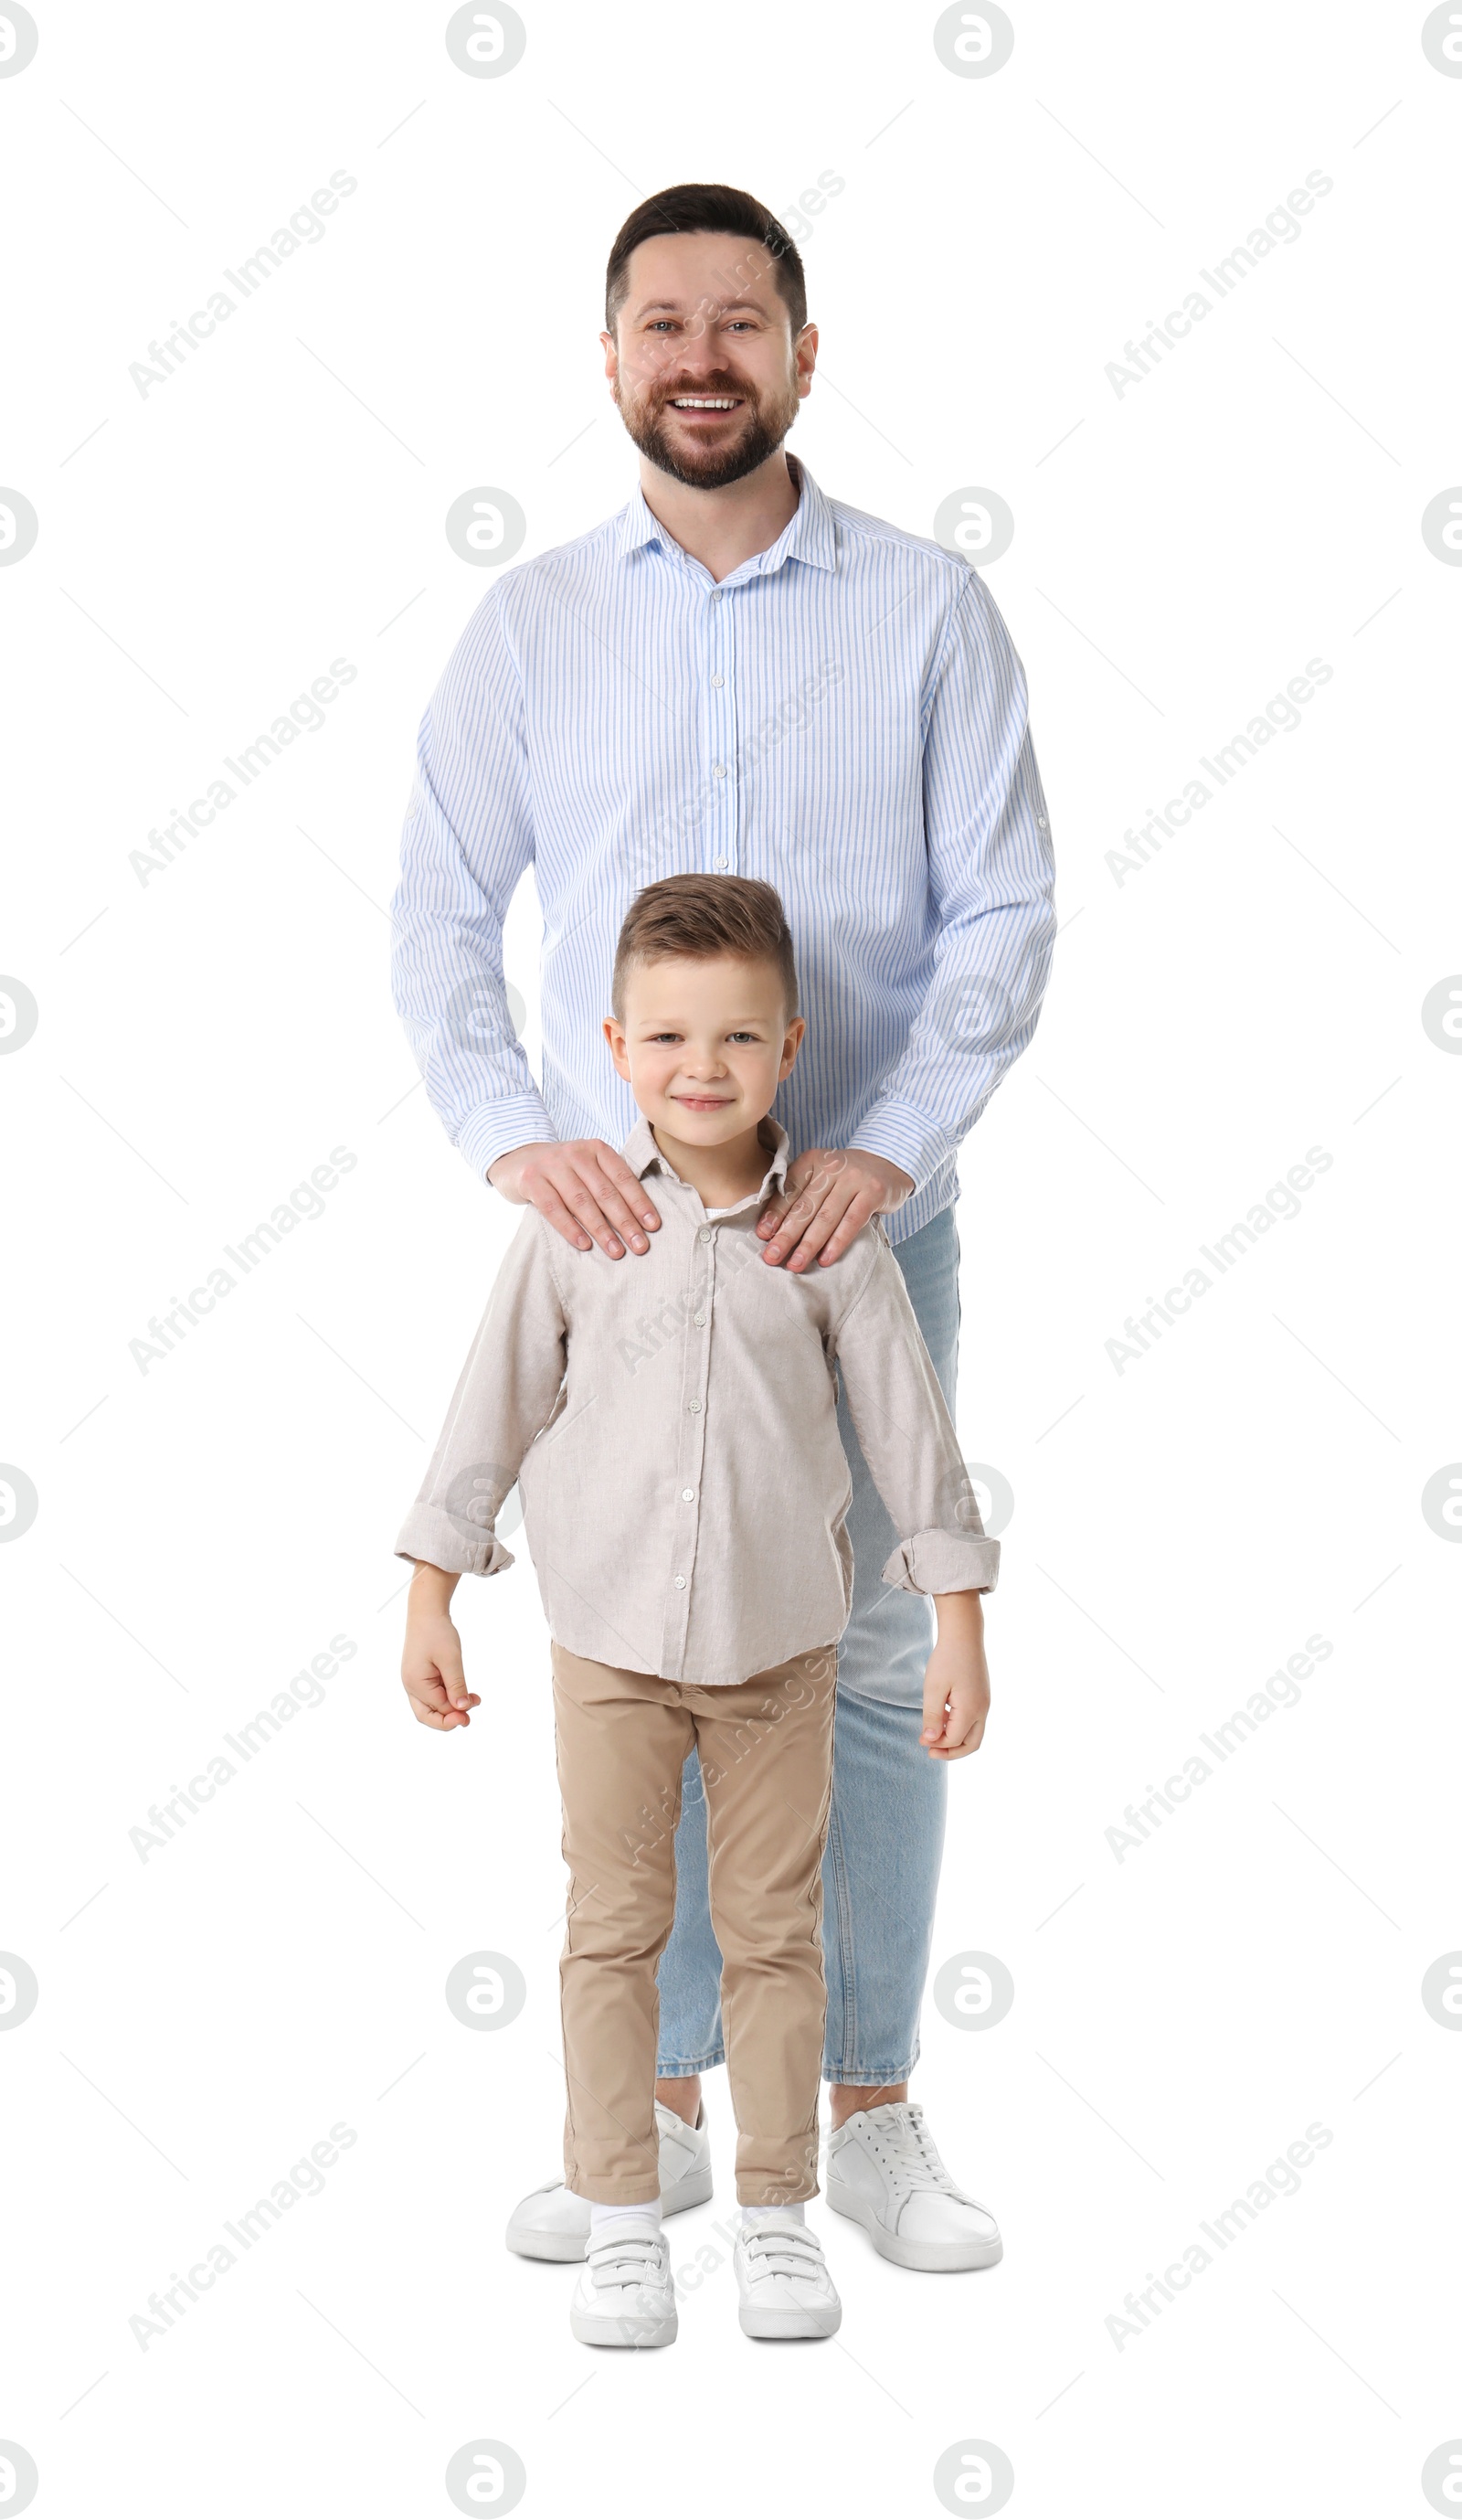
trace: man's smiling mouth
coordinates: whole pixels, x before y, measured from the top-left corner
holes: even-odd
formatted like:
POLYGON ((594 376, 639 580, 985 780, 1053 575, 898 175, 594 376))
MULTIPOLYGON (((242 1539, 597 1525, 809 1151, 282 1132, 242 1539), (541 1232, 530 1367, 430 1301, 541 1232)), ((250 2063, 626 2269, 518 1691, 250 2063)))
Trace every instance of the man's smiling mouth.
POLYGON ((671 398, 670 406, 680 411, 705 411, 717 413, 726 412, 741 406, 743 398, 731 396, 687 395, 671 398))

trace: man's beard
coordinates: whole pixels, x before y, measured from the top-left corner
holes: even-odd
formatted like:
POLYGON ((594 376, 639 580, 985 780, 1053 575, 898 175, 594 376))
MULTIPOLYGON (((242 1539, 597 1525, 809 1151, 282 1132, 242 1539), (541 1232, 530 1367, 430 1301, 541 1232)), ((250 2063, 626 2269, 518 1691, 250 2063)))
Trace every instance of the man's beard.
POLYGON ((748 475, 777 451, 796 417, 800 401, 792 385, 767 411, 736 381, 702 382, 679 390, 699 395, 737 394, 748 417, 740 422, 738 432, 723 446, 702 450, 687 441, 684 451, 671 442, 664 415, 673 395, 641 400, 628 408, 614 380, 614 397, 629 434, 640 451, 659 470, 680 482, 703 489, 718 489, 748 475))

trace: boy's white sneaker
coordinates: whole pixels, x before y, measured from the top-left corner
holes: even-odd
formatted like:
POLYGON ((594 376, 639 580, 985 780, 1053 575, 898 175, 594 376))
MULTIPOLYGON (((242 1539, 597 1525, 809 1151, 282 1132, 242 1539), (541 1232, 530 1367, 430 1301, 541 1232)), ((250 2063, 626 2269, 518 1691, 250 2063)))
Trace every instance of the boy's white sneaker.
POLYGON ((926 2127, 920 2105, 903 2100, 857 2112, 829 2137, 824 2182, 828 2206, 864 2225, 880 2255, 906 2268, 928 2272, 963 2271, 995 2265, 1003 2253, 995 2217, 953 2182, 926 2127))
POLYGON ((759 2221, 754 2217, 736 2231, 734 2263, 739 2294, 739 2323, 744 2333, 757 2339, 831 2337, 841 2322, 841 2304, 825 2264, 820 2242, 814 2230, 777 2211, 759 2221))
MULTIPOLYGON (((560 2179, 544 2184, 519 2202, 507 2226, 506 2244, 510 2251, 527 2257, 561 2262, 582 2261, 590 2229, 590 2203, 569 2192, 560 2179)), ((661 2214, 667 2217, 712 2198, 712 2169, 704 2102, 692 2129, 674 2110, 655 2102, 661 2214)))
POLYGON ((665 2346, 677 2338, 678 2320, 667 2244, 659 2226, 648 2215, 642 2222, 620 2217, 591 2232, 585 2260, 570 2307, 570 2330, 579 2341, 599 2346, 641 2348, 665 2346))

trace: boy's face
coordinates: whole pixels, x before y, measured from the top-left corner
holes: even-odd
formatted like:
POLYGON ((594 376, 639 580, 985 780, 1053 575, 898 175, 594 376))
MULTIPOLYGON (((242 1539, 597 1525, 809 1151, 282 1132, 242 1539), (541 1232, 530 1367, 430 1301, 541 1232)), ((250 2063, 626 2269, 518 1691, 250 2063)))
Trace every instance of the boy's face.
POLYGON ((631 966, 626 977, 624 1019, 606 1018, 603 1029, 618 1072, 630 1083, 641 1111, 658 1130, 685 1143, 702 1147, 723 1146, 755 1126, 770 1109, 779 1082, 791 1071, 806 1029, 803 1017, 786 1017, 780 977, 774 965, 730 959, 674 959, 631 966))

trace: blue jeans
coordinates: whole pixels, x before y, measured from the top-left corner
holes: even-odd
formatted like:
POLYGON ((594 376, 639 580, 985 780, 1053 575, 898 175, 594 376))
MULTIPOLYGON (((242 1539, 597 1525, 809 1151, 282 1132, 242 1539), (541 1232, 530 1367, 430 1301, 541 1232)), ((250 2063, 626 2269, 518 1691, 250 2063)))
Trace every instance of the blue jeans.
MULTIPOLYGON (((928 1598, 882 1584, 880 1570, 898 1537, 874 1486, 841 1396, 837 1416, 854 1486, 847 1527, 856 1561, 852 1611, 839 1650, 830 1824, 823 1862, 823 1954, 828 1996, 822 2076, 834 2084, 876 2086, 905 2080, 917 2058, 919 2010, 927 1968, 946 1816, 947 1770, 921 1747, 923 1673, 934 1637, 928 1598)), ((684 1769, 682 1816, 676 1836, 677 1897, 674 1930, 658 1966, 660 2019, 657 2074, 668 2079, 697 2074, 725 2059, 719 1998, 721 1959, 709 1914, 704 1794, 695 1753, 684 1769)), ((959 1315, 958 1239, 951 1207, 894 1248, 948 1405, 953 1415, 959 1315)))

